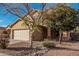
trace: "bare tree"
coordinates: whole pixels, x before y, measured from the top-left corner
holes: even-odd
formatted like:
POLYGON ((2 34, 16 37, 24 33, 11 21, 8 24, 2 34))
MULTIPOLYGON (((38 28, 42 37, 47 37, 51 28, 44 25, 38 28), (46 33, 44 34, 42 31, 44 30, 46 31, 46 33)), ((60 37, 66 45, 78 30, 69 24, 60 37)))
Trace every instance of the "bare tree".
MULTIPOLYGON (((25 24, 27 28, 27 25, 29 29, 31 34, 30 37, 30 47, 32 48, 33 43, 32 42, 32 37, 31 37, 33 32, 37 30, 38 30, 38 25, 43 24, 40 22, 44 22, 40 20, 43 20, 43 15, 42 17, 44 9, 46 5, 46 3, 42 3, 42 6, 40 11, 41 11, 39 15, 38 15, 36 19, 31 13, 33 10, 33 8, 31 8, 30 3, 16 4, 6 4, 8 3, 3 4, 5 3, 1 4, 6 10, 8 12, 16 16, 22 20, 24 20, 24 24, 25 24), (31 19, 30 19, 26 16, 30 16, 31 19)), ((34 10, 33 14, 39 11, 34 10)))

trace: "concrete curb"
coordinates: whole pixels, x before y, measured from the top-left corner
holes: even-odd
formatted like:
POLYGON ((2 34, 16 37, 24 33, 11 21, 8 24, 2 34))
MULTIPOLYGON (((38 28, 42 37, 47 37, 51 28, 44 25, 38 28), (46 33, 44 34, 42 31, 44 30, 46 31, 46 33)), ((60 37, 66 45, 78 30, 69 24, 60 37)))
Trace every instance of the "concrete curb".
POLYGON ((2 53, 0 53, 0 56, 10 56, 10 55, 2 53))

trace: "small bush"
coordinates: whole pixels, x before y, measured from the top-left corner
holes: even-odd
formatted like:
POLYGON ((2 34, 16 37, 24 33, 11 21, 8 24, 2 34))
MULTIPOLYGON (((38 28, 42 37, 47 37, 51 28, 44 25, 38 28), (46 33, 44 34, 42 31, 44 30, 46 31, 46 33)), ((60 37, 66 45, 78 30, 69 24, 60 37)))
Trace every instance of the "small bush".
POLYGON ((9 35, 5 32, 4 32, 0 34, 0 48, 4 49, 7 48, 9 41, 9 35))
POLYGON ((4 49, 7 48, 9 42, 10 41, 5 38, 4 41, 2 38, 0 41, 0 48, 4 49))
POLYGON ((45 41, 43 44, 44 47, 49 48, 55 48, 55 44, 54 43, 49 41, 45 41))
POLYGON ((3 42, 1 42, 0 46, 2 49, 6 49, 7 47, 7 43, 3 42))

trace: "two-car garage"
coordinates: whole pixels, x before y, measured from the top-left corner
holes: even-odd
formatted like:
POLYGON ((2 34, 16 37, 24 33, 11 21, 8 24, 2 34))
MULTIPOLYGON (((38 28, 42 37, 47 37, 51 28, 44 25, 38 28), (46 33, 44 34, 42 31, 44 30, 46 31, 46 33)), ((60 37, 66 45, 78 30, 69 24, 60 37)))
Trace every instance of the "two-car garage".
POLYGON ((30 32, 28 28, 25 26, 21 24, 23 24, 23 20, 18 19, 16 22, 7 27, 7 29, 10 35, 10 39, 14 40, 18 40, 25 41, 29 40, 29 32, 30 32))
POLYGON ((16 40, 20 40, 24 41, 29 40, 29 30, 25 30, 21 29, 23 30, 13 30, 13 39, 16 40))

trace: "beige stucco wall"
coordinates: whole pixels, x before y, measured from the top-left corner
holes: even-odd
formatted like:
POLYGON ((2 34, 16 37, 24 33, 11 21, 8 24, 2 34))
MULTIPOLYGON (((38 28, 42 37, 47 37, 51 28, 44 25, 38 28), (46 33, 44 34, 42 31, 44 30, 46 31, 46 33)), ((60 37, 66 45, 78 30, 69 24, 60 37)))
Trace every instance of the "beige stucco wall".
POLYGON ((26 29, 26 28, 23 24, 23 20, 19 21, 10 28, 12 29, 26 29))

